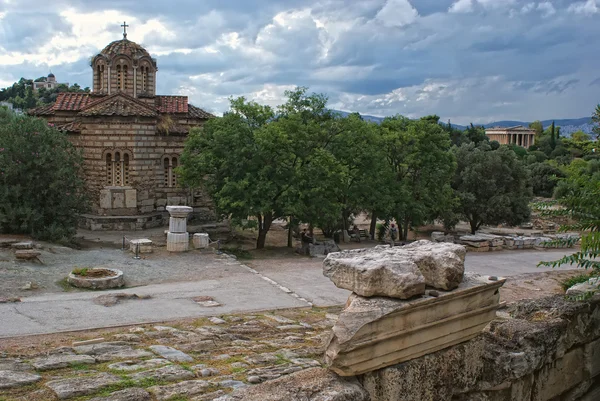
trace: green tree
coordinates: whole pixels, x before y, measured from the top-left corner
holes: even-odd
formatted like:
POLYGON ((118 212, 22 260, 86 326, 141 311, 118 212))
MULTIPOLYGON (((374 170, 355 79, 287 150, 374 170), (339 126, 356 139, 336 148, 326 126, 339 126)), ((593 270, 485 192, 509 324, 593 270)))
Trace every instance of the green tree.
POLYGON ((555 130, 555 125, 554 121, 553 121, 550 128, 550 146, 552 149, 553 151, 556 147, 556 143, 555 130))
POLYGON ((565 175, 560 169, 547 163, 534 163, 527 166, 530 172, 533 194, 536 196, 549 198, 552 197, 553 193, 559 178, 563 178, 565 175))
POLYGON ((529 202, 532 197, 532 192, 527 171, 510 148, 503 146, 496 150, 491 150, 488 144, 483 144, 477 147, 473 144, 454 148, 458 165, 454 178, 452 186, 458 198, 457 206, 455 212, 458 217, 469 222, 473 234, 484 224, 494 225, 504 223, 512 225, 520 224, 530 216, 529 202))
MULTIPOLYGON (((567 264, 585 268, 590 268, 600 273, 600 262, 597 258, 600 253, 600 201, 600 160, 585 161, 577 158, 567 169, 567 177, 560 181, 556 191, 556 202, 541 205, 542 214, 552 216, 568 216, 576 222, 574 224, 561 226, 560 232, 575 231, 582 231, 580 250, 555 261, 540 262, 540 265, 556 267, 567 264), (553 207, 557 203, 560 207, 553 207)), ((572 243, 572 240, 560 240, 559 243, 572 243)))
POLYGON ((578 142, 586 142, 591 140, 591 136, 580 130, 578 130, 571 135, 572 140, 578 142))
POLYGON ((399 228, 400 239, 406 240, 409 228, 413 226, 418 226, 442 216, 451 206, 453 195, 449 183, 456 167, 453 155, 449 150, 451 143, 447 135, 437 122, 427 118, 416 121, 412 121, 402 116, 387 118, 381 123, 382 134, 387 152, 387 157, 394 179, 389 183, 395 202, 388 216, 395 218, 399 228))
POLYGON ((596 136, 596 140, 599 141, 600 139, 600 105, 599 103, 596 107, 592 116, 592 123, 596 125, 595 126, 592 131, 596 136))
POLYGON ((78 215, 86 210, 86 200, 82 175, 82 156, 63 134, 52 128, 43 120, 25 116, 18 116, 6 111, 0 111, 0 231, 4 233, 24 233, 40 239, 58 240, 73 238, 78 221, 78 215))
POLYGON ((542 122, 538 120, 535 121, 529 124, 529 128, 534 129, 536 133, 536 137, 538 137, 542 135, 544 130, 542 122))
POLYGON ((193 129, 188 138, 182 155, 180 172, 183 184, 193 187, 204 187, 212 197, 218 213, 226 217, 231 217, 234 222, 241 222, 249 216, 255 217, 258 228, 257 248, 264 248, 267 234, 274 220, 285 216, 286 200, 287 192, 294 183, 294 165, 298 161, 290 150, 291 142, 287 133, 277 128, 266 127, 276 115, 270 106, 264 106, 241 98, 231 99, 231 110, 222 117, 209 120, 201 129, 193 129))
POLYGON ((485 128, 482 126, 474 126, 472 122, 467 128, 465 132, 466 135, 469 140, 473 143, 478 144, 481 142, 485 142, 489 141, 489 139, 485 133, 485 128))

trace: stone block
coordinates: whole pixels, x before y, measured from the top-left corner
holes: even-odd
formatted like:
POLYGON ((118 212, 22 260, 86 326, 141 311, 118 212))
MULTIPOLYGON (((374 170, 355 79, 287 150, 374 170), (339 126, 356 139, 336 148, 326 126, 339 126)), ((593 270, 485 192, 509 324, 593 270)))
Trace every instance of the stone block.
POLYGON ((586 372, 589 378, 593 378, 600 374, 600 339, 598 339, 584 346, 584 352, 585 360, 584 364, 586 372))
POLYGON ((189 247, 189 233, 175 233, 167 232, 167 250, 171 252, 181 252, 188 251, 189 247))
POLYGON ((535 374, 532 401, 546 401, 556 397, 579 384, 584 379, 583 360, 583 348, 580 347, 570 351, 561 358, 551 363, 546 365, 535 374))
POLYGON ((320 241, 314 244, 309 244, 309 255, 314 257, 317 256, 325 256, 331 253, 335 252, 339 252, 340 250, 339 246, 332 239, 327 241, 320 241))
POLYGON ((370 397, 368 392, 363 388, 355 378, 342 378, 333 373, 321 368, 311 368, 276 379, 267 381, 258 385, 243 387, 228 395, 219 398, 214 401, 302 401, 306 400, 315 401, 369 401, 370 397))
POLYGON ((176 217, 185 218, 194 210, 190 207, 188 206, 167 206, 166 208, 168 212, 169 212, 171 217, 176 217))
POLYGON ((130 251, 134 253, 136 253, 136 249, 140 254, 145 253, 152 253, 153 249, 152 247, 153 243, 150 239, 136 239, 130 241, 130 251))
POLYGON ((41 376, 36 374, 18 371, 8 371, 0 370, 0 389, 5 389, 23 386, 29 385, 41 380, 41 376))
POLYGON ((387 296, 395 298, 406 299, 416 295, 424 294, 426 285, 445 290, 456 288, 463 279, 465 250, 464 246, 447 243, 435 243, 428 241, 417 241, 403 247, 395 247, 379 246, 375 248, 352 250, 329 254, 325 260, 323 266, 324 275, 330 278, 339 288, 348 289, 362 296, 387 296))
POLYGON ((129 189, 125 190, 125 207, 128 208, 136 208, 137 206, 137 190, 133 189, 129 189))
POLYGON ((193 244, 195 249, 203 249, 208 247, 209 245, 210 239, 208 234, 206 233, 197 233, 193 235, 193 244))
POLYGON ((18 242, 11 244, 11 248, 21 250, 26 250, 33 249, 33 242, 31 241, 24 241, 22 242, 18 242))
POLYGON ((439 291, 436 297, 428 295, 414 300, 403 300, 381 297, 367 298, 352 294, 333 328, 333 336, 326 349, 325 360, 333 371, 344 376, 357 375, 413 359, 468 340, 478 335, 485 326, 495 317, 499 302, 499 289, 505 280, 492 281, 477 275, 467 275, 458 288, 452 291, 439 291))
POLYGON ((112 209, 112 197, 110 189, 103 189, 101 190, 100 191, 100 196, 99 200, 100 208, 105 209, 112 209))
POLYGON ((585 282, 576 284, 572 286, 566 291, 566 295, 575 297, 580 296, 586 296, 600 292, 600 278, 596 277, 592 278, 585 282))
POLYGON ((116 209, 117 208, 125 208, 125 196, 124 192, 116 192, 112 191, 111 193, 112 199, 112 207, 116 209))
POLYGON ((171 216, 169 223, 169 232, 176 233, 186 233, 187 231, 187 217, 177 217, 171 216))
POLYGON ((42 254, 38 251, 30 249, 25 249, 27 250, 19 250, 15 251, 15 255, 16 259, 23 260, 31 260, 36 259, 42 254))
POLYGON ((117 383, 121 381, 121 379, 114 375, 106 373, 100 373, 90 377, 78 377, 54 380, 46 383, 46 386, 53 390, 59 399, 65 399, 92 394, 117 383))

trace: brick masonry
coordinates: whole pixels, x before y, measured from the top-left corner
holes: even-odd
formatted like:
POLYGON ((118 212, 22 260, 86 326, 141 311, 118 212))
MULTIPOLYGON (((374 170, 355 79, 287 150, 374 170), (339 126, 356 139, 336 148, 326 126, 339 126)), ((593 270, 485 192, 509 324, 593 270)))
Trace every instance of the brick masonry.
POLYGON ((201 221, 210 221, 215 219, 212 202, 207 196, 196 190, 184 189, 177 185, 177 179, 174 169, 178 164, 190 129, 202 126, 213 115, 187 104, 186 96, 155 96, 156 61, 140 46, 124 38, 111 43, 99 54, 92 59, 94 93, 88 94, 61 94, 50 111, 34 109, 29 113, 43 117, 67 134, 72 143, 83 152, 85 179, 92 203, 90 214, 81 218, 82 226, 92 229, 130 229, 132 225, 139 229, 156 224, 158 219, 146 217, 161 215, 167 205, 188 205, 194 208, 195 217, 201 221), (119 87, 118 66, 127 66, 127 77, 123 86, 119 87), (111 163, 107 159, 115 161, 117 151, 121 161, 127 155, 127 164, 111 163), (106 219, 105 216, 120 216, 126 219, 106 219), (113 174, 118 175, 119 180, 111 179, 113 174), (128 216, 141 218, 129 221, 128 216), (141 76, 147 67, 146 77, 141 76))

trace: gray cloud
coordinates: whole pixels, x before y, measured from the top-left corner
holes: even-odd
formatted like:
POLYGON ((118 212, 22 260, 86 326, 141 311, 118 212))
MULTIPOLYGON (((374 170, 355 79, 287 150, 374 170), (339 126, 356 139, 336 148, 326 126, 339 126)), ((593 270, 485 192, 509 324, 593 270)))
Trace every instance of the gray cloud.
POLYGON ((74 25, 78 15, 95 13, 88 24, 90 29, 102 28, 107 42, 120 38, 120 20, 132 17, 129 39, 143 43, 158 59, 158 89, 160 93, 186 94, 196 104, 219 114, 227 109, 227 97, 242 95, 273 104, 280 102, 285 90, 300 84, 327 94, 333 107, 377 115, 403 114, 416 116, 435 113, 456 123, 487 122, 496 119, 539 119, 582 116, 599 100, 597 95, 599 54, 590 48, 600 34, 600 13, 575 13, 568 10, 576 1, 550 0, 555 13, 548 13, 549 6, 537 7, 538 0, 489 1, 473 0, 473 7, 461 13, 447 12, 455 0, 410 0, 410 16, 394 16, 398 10, 409 10, 402 0, 367 0, 350 2, 342 0, 248 0, 216 1, 179 0, 175 2, 120 0, 91 1, 77 0, 56 0, 51 3, 34 0, 0 1, 0 82, 45 75, 51 67, 59 80, 91 86, 91 72, 87 60, 104 45, 88 38, 74 25))

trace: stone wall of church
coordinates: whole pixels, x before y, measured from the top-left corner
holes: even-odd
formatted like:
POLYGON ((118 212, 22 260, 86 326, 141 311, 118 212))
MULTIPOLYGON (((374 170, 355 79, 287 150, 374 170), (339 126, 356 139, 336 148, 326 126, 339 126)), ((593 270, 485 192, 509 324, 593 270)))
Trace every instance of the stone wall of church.
POLYGON ((84 149, 85 169, 88 189, 92 200, 92 213, 99 215, 122 216, 145 215, 164 211, 167 205, 189 205, 195 208, 195 216, 207 221, 215 220, 211 202, 204 194, 178 187, 174 169, 179 165, 179 157, 183 151, 185 135, 157 135, 154 119, 144 120, 112 117, 107 124, 105 116, 102 121, 91 118, 83 123, 85 127, 80 134, 69 135, 71 140, 77 147, 84 149), (111 186, 108 172, 107 154, 115 155, 118 151, 121 157, 127 153, 129 159, 127 181, 121 182, 119 186, 111 186), (123 188, 135 189, 135 208, 131 207, 131 192, 123 191, 123 188), (165 167, 165 158, 169 158, 170 164, 165 167), (112 190, 108 195, 107 188, 112 190))

